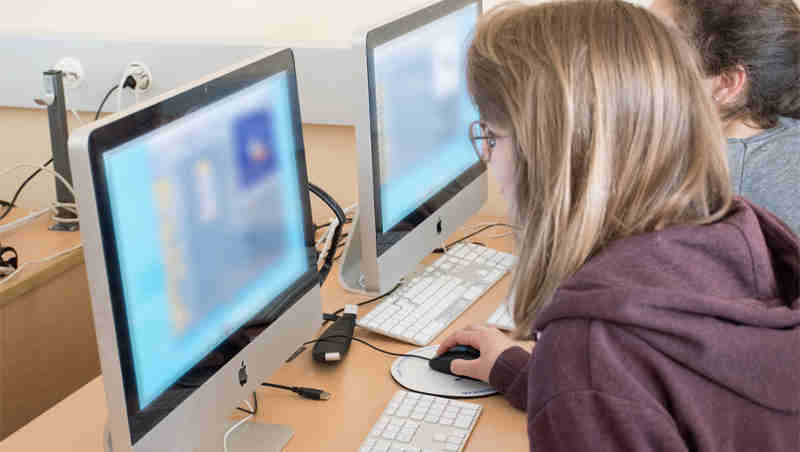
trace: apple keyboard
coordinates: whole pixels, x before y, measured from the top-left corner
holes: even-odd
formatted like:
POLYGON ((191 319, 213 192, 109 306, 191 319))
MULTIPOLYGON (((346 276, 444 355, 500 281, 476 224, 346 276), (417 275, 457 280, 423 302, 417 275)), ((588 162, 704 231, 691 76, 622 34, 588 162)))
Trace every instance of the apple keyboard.
POLYGON ((366 315, 357 320, 357 326, 406 342, 422 346, 427 345, 492 286, 506 274, 515 262, 513 255, 475 244, 457 244, 452 247, 442 256, 413 277, 394 293, 385 299, 366 315))
POLYGON ((359 448, 358 452, 457 452, 462 451, 483 408, 477 404, 399 390, 395 394, 359 448))
POLYGON ((503 330, 512 331, 515 329, 515 324, 512 316, 508 308, 507 302, 503 301, 489 318, 486 323, 503 330))

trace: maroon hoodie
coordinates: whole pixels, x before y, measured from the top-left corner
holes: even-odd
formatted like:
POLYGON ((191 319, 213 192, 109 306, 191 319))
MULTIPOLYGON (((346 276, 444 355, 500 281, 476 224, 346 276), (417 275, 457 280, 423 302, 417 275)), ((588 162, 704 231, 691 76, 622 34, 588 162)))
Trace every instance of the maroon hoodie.
POLYGON ((536 451, 594 451, 800 452, 800 242, 776 217, 737 197, 732 213, 724 220, 708 226, 676 227, 619 240, 591 259, 557 291, 554 299, 535 322, 535 331, 541 333, 532 356, 517 346, 503 352, 493 367, 489 381, 516 407, 527 410, 530 448, 536 451))

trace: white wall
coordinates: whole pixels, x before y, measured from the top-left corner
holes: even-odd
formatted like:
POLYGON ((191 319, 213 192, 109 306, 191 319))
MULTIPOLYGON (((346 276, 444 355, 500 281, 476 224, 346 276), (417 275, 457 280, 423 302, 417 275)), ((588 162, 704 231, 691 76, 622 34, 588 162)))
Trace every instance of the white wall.
MULTIPOLYGON (((129 2, 110 2, 106 0, 29 0, 23 1, 3 0, 0 18, 0 62, 4 72, 0 73, 0 94, 11 92, 23 101, 9 104, 0 96, 0 104, 26 108, 0 108, 0 171, 17 163, 41 164, 49 158, 50 152, 46 113, 35 108, 32 102, 41 85, 41 71, 55 64, 53 52, 40 51, 43 41, 55 42, 46 49, 62 49, 67 57, 71 42, 105 43, 111 55, 101 61, 82 61, 90 83, 74 92, 68 92, 68 104, 82 110, 93 110, 106 90, 117 82, 118 75, 108 70, 108 59, 129 57, 114 54, 115 50, 136 48, 135 41, 148 42, 144 47, 152 50, 154 42, 164 41, 166 46, 186 48, 195 43, 204 50, 211 45, 232 45, 232 51, 197 52, 197 70, 228 64, 224 57, 236 59, 235 52, 272 42, 318 45, 322 43, 341 45, 348 43, 354 31, 419 5, 421 0, 297 0, 293 1, 259 0, 192 1, 186 0, 141 0, 129 2), (21 95, 19 86, 31 87, 21 95), (30 43, 19 44, 21 39, 30 43)), ((52 179, 40 176, 30 183, 20 199, 20 205, 39 208, 55 198, 52 179)), ((9 199, 25 175, 24 171, 0 179, 0 199, 9 199)), ((157 65, 151 68, 164 91, 177 82, 169 77, 172 68, 157 65), (166 70, 168 77, 159 77, 166 70)), ((483 0, 486 9, 499 4, 500 0, 483 0)), ((85 120, 90 120, 91 114, 81 113, 85 120)), ((131 58, 144 52, 136 49, 131 58)), ((630 0, 648 4, 650 0, 630 0)), ((525 3, 537 3, 541 0, 529 0, 525 3)), ((70 126, 78 125, 73 117, 70 126)))
MULTIPOLYGON (((56 0, 21 1, 5 0, 0 18, 0 31, 34 33, 70 32, 75 33, 92 33, 107 39, 149 39, 268 40, 321 40, 349 38, 353 25, 359 23, 368 25, 375 18, 407 9, 419 4, 419 0, 298 0, 294 1, 254 0, 201 1, 193 0, 141 0, 135 1, 77 0, 70 1, 56 0)), ((498 4, 500 0, 484 0, 484 6, 488 8, 498 4)), ((652 0, 630 0, 636 3, 648 3, 652 0)), ((541 0, 529 0, 524 3, 537 3, 541 0)))
MULTIPOLYGON (((299 0, 295 1, 257 0, 198 1, 194 0, 142 0, 126 2, 99 0, 57 0, 15 1, 7 0, 3 6, 4 11, 0 18, 0 31, 20 33, 91 33, 106 39, 135 39, 269 41, 277 40, 310 41, 349 39, 355 25, 369 25, 377 19, 406 10, 420 4, 420 0, 299 0)), ((495 6, 499 0, 485 0, 485 7, 495 6)))

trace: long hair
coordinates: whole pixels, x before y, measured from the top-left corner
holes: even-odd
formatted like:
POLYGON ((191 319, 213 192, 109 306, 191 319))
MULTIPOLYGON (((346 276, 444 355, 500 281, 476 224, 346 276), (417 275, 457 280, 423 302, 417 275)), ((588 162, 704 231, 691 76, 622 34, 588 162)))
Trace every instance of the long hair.
POLYGON ((741 65, 749 77, 743 93, 721 111, 723 119, 741 119, 760 128, 771 128, 777 125, 779 115, 800 119, 800 10, 794 0, 671 0, 675 10, 675 21, 699 52, 703 70, 707 76, 718 76, 741 65))
POLYGON ((493 9, 480 20, 467 55, 468 88, 483 119, 512 132, 513 192, 510 201, 513 220, 520 228, 515 239, 518 256, 512 279, 513 311, 518 337, 528 337, 536 315, 551 302, 558 287, 594 255, 614 240, 679 224, 708 224, 722 218, 730 208, 732 194, 720 123, 704 87, 695 55, 684 39, 645 9, 618 0, 584 0, 526 6, 514 5, 493 9))

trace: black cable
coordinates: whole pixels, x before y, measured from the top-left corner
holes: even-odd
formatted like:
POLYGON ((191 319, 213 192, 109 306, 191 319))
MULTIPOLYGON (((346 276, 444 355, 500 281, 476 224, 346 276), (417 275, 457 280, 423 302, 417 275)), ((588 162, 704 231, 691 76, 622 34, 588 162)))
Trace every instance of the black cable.
POLYGON ((94 120, 98 119, 104 105, 113 91, 117 89, 119 85, 114 85, 106 94, 101 103, 96 113, 94 120))
MULTIPOLYGON (((37 175, 43 170, 38 169, 34 172, 19 186, 10 202, 6 203, 7 205, 5 210, 0 216, 0 220, 3 220, 10 212, 13 207, 15 207, 15 203, 18 197, 25 186, 37 175)), ((42 165, 44 167, 48 166, 49 164, 53 162, 53 158, 52 158, 42 165)))
POLYGON ((334 231, 330 248, 327 255, 324 260, 322 267, 319 271, 320 277, 320 286, 322 285, 330 272, 332 267, 337 247, 342 231, 343 226, 346 222, 347 218, 342 209, 339 205, 332 197, 319 187, 310 182, 308 184, 309 190, 325 203, 334 213, 338 219, 338 223, 334 231))
MULTIPOLYGON (((508 224, 500 223, 494 223, 496 224, 487 225, 476 231, 449 244, 446 245, 447 249, 482 232, 488 229, 495 227, 500 227, 498 226, 513 228, 513 226, 508 224)), ((431 252, 440 254, 445 252, 443 248, 436 248, 431 252)))
MULTIPOLYGON (((398 282, 392 289, 385 293, 377 296, 371 299, 358 303, 357 302, 357 306, 363 306, 367 304, 372 303, 392 294, 394 292, 403 284, 398 282)), ((324 318, 323 326, 329 321, 337 320, 339 314, 344 311, 344 308, 340 308, 331 314, 323 314, 323 320, 324 318)))
MULTIPOLYGON (((343 248, 348 243, 344 239, 348 237, 349 235, 348 233, 344 233, 339 239, 340 239, 340 243, 336 246, 336 249, 343 248)), ((341 252, 340 255, 335 258, 334 257, 334 261, 339 257, 341 256, 341 252)))
POLYGON ((429 361, 432 359, 423 356, 410 354, 403 354, 391 352, 381 349, 359 338, 354 337, 345 335, 331 335, 324 338, 316 339, 306 342, 301 345, 305 346, 313 343, 325 341, 336 338, 348 338, 352 340, 363 344, 375 350, 388 355, 399 357, 411 357, 429 361))
MULTIPOLYGON (((331 224, 330 222, 319 225, 314 225, 314 227, 315 231, 330 226, 331 224)), ((353 221, 353 219, 349 217, 348 217, 345 222, 345 224, 351 224, 353 221)))
POLYGON ((257 392, 253 391, 253 401, 254 399, 253 411, 248 410, 240 407, 237 407, 238 410, 254 416, 257 414, 258 410, 258 405, 256 393, 257 392))
POLYGON ((294 392, 302 397, 314 400, 328 400, 331 396, 331 394, 323 390, 313 388, 293 386, 286 386, 272 383, 262 382, 261 385, 263 386, 287 390, 294 392))
MULTIPOLYGON (((11 267, 15 272, 18 268, 18 254, 16 250, 12 247, 4 247, 0 244, 0 266, 5 267, 11 267), (13 254, 13 257, 6 258, 4 257, 7 253, 9 254, 13 254)), ((0 279, 8 275, 4 274, 0 275, 0 279)))

